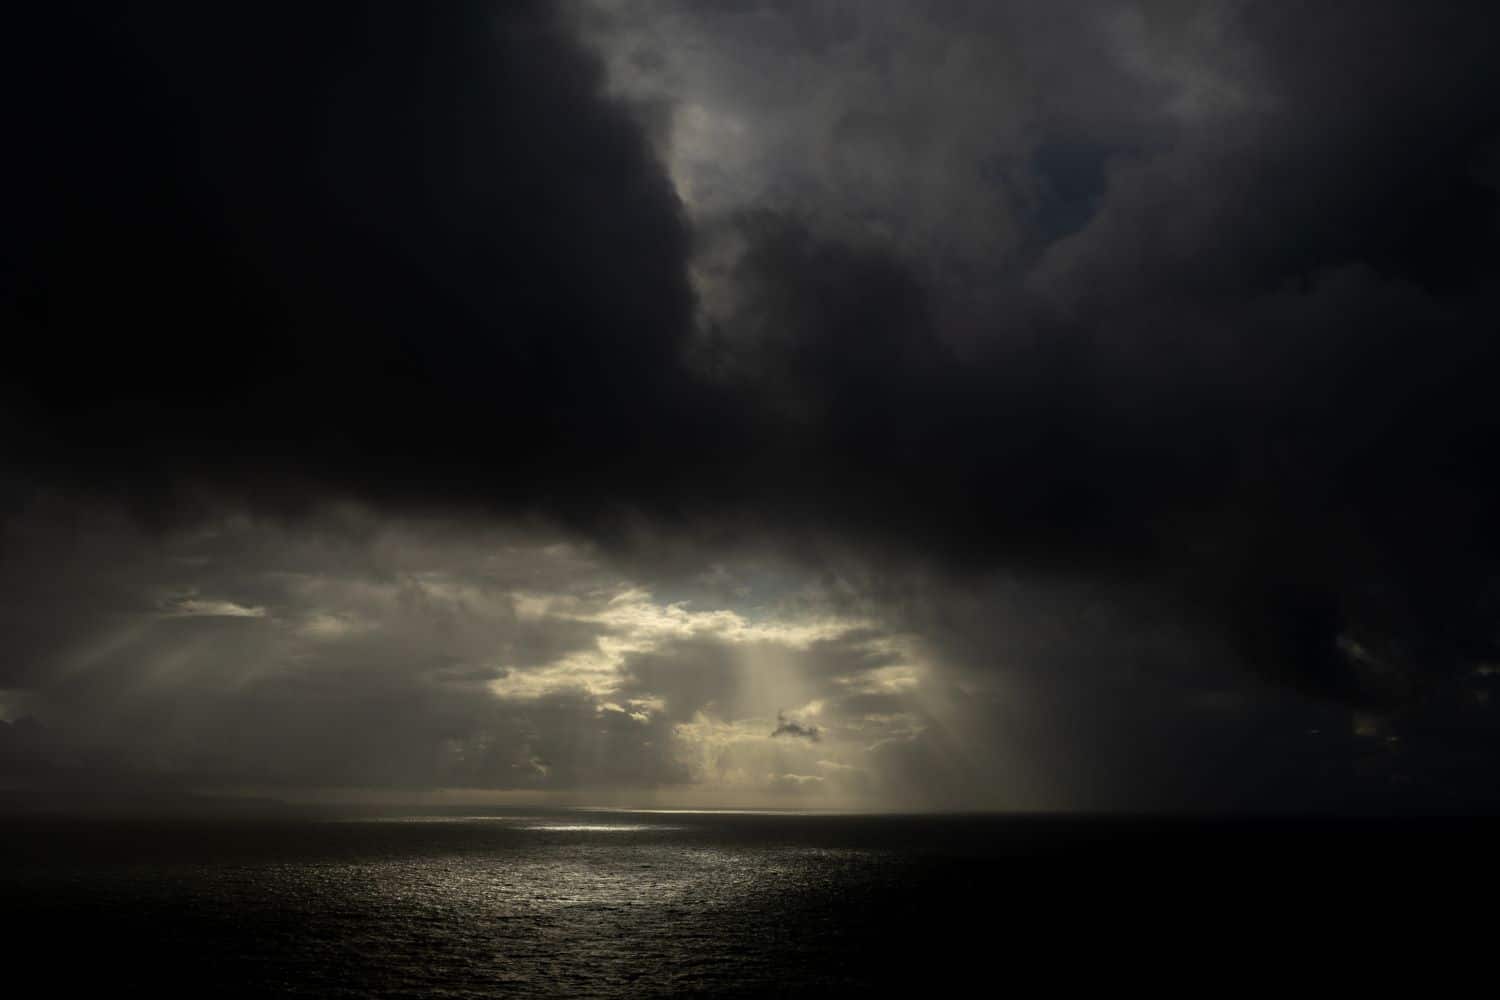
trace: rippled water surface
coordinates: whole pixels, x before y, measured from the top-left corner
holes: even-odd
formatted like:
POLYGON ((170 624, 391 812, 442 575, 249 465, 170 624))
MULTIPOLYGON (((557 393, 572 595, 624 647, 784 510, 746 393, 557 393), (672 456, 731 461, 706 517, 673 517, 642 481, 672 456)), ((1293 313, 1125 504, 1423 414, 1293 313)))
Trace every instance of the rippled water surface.
POLYGON ((1376 830, 1342 825, 1161 825, 1116 822, 682 814, 571 813, 343 821, 118 823, 29 820, 0 829, 5 908, 25 917, 10 935, 12 969, 44 970, 49 985, 90 984, 152 997, 186 987, 210 996, 612 996, 820 994, 869 991, 898 984, 925 991, 1028 965, 1065 977, 1081 963, 1117 961, 1121 941, 1137 956, 1163 942, 1209 948, 1237 942, 1254 904, 1277 907, 1278 933, 1319 928, 1332 912, 1378 929, 1395 891, 1420 892, 1429 879, 1403 883, 1391 859, 1424 851, 1438 865, 1493 844, 1493 826, 1376 830))

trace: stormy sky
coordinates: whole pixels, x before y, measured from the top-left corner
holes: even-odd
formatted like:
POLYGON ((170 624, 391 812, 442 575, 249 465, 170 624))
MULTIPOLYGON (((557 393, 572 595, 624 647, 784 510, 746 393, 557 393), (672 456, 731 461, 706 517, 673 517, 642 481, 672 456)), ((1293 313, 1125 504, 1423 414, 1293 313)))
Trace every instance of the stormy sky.
POLYGON ((228 792, 294 799, 890 809, 1134 810, 1494 809, 1500 582, 1500 344, 1500 37, 1488 2, 1181 0, 599 0, 421 4, 332 1, 313 5, 53 2, 7 12, 0 458, 0 790, 21 800, 228 792))

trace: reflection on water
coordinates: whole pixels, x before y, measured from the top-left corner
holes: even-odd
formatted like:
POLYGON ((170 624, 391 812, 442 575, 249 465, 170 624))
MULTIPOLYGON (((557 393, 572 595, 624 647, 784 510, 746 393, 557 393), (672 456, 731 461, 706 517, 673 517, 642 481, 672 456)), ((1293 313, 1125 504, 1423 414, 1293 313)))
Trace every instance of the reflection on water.
POLYGON ((1264 935, 1260 914, 1274 912, 1280 941, 1315 940, 1331 924, 1357 929, 1376 954, 1381 934, 1437 931, 1451 946, 1486 930, 1484 922, 1444 925, 1433 889, 1461 883, 1479 890, 1498 828, 1492 824, 1329 824, 1068 819, 835 817, 681 814, 662 824, 646 813, 567 813, 374 821, 98 823, 35 820, 0 824, 0 912, 26 915, 8 937, 11 986, 19 970, 39 969, 51 994, 115 995, 127 985, 144 995, 383 997, 818 995, 889 992, 896 983, 915 995, 966 994, 965 979, 1034 961, 1052 976, 1085 954, 1099 968, 1125 968, 1131 955, 1155 955, 1166 940, 1185 953, 1242 962, 1239 947, 1264 935), (1383 919, 1399 905, 1425 915, 1420 928, 1383 919), (1317 887, 1319 906, 1306 906, 1309 887, 1317 887), (68 961, 41 960, 62 950, 68 961))
MULTIPOLYGON (((212 826, 195 829, 144 827, 103 838, 84 833, 70 851, 54 841, 19 872, 13 886, 26 892, 35 912, 73 933, 91 923, 125 969, 170 946, 175 970, 185 954, 217 975, 229 967, 245 989, 327 996, 504 995, 632 996, 741 989, 771 982, 801 953, 818 953, 826 944, 821 934, 789 939, 787 930, 836 897, 837 881, 859 882, 876 851, 791 840, 704 817, 664 825, 634 814, 591 814, 429 817, 275 825, 212 826)), ((840 967, 812 962, 802 976, 808 983, 842 981, 840 967)))
POLYGON ((679 828, 665 825, 641 824, 538 823, 528 826, 531 830, 551 832, 587 832, 610 833, 626 833, 648 831, 665 831, 679 828))

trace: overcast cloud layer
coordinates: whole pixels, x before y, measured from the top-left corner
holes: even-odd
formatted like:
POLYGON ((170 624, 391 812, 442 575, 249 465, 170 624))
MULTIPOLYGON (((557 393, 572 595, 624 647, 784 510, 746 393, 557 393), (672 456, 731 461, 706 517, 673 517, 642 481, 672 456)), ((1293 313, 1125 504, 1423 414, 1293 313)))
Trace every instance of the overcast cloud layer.
POLYGON ((238 5, 57 3, 15 14, 2 44, 14 122, 6 171, 3 534, 0 538, 0 747, 10 782, 30 788, 468 789, 594 801, 911 808, 1488 807, 1496 741, 1488 703, 1497 655, 1497 225, 1500 221, 1500 40, 1488 3, 1007 2, 589 0, 583 3, 238 5))

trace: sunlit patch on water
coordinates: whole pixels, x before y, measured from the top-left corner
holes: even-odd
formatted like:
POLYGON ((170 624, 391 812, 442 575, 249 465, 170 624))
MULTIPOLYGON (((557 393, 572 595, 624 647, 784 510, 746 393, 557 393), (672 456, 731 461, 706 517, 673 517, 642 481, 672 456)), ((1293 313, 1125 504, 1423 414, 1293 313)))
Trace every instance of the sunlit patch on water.
POLYGON ((654 823, 571 820, 536 815, 508 816, 479 815, 443 816, 410 815, 343 821, 351 825, 362 823, 463 825, 482 824, 523 831, 555 833, 640 833, 677 831, 685 828, 678 825, 654 823))
POLYGON ((652 824, 617 824, 595 823, 549 823, 545 824, 526 825, 525 829, 547 832, 583 832, 620 833, 665 831, 681 829, 675 826, 652 824))

